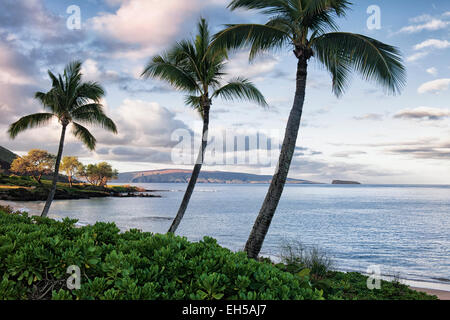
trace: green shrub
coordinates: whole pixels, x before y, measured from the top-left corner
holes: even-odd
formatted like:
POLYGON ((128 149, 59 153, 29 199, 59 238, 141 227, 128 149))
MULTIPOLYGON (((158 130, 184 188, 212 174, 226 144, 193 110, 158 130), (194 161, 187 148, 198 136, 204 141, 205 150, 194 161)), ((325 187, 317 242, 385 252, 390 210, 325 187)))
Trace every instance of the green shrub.
POLYGON ((381 288, 372 290, 368 289, 367 284, 367 276, 354 272, 345 273, 341 272, 329 272, 326 279, 327 287, 324 291, 325 297, 330 300, 436 300, 437 297, 413 290, 403 284, 397 282, 381 281, 381 288))
POLYGON ((325 252, 317 247, 307 248, 298 242, 285 242, 282 247, 281 255, 282 263, 275 265, 281 270, 292 273, 309 280, 313 288, 321 291, 325 299, 334 300, 435 300, 437 297, 418 292, 399 282, 396 278, 391 282, 382 280, 380 289, 369 290, 367 286, 367 276, 354 272, 345 273, 345 272, 332 271, 333 261, 325 252))
POLYGON ((227 249, 220 247, 214 239, 208 237, 197 243, 191 243, 187 239, 170 235, 155 235, 134 230, 123 233, 112 223, 98 223, 94 225, 78 228, 73 227, 76 220, 65 219, 60 222, 46 218, 30 217, 24 213, 16 213, 0 208, 0 272, 3 276, 0 280, 0 299, 53 299, 57 300, 78 299, 102 299, 107 300, 130 299, 193 299, 197 300, 212 299, 265 299, 269 300, 282 299, 323 299, 321 290, 312 289, 307 277, 282 271, 269 263, 263 263, 248 259, 244 253, 234 253, 227 249), (67 266, 76 265, 81 269, 81 290, 71 290, 66 288, 67 266))
POLYGON ((320 279, 326 276, 327 272, 331 270, 333 263, 332 259, 322 250, 317 247, 305 247, 301 242, 286 242, 282 245, 281 254, 281 260, 283 265, 287 271, 295 273, 308 268, 312 277, 316 279, 320 279))

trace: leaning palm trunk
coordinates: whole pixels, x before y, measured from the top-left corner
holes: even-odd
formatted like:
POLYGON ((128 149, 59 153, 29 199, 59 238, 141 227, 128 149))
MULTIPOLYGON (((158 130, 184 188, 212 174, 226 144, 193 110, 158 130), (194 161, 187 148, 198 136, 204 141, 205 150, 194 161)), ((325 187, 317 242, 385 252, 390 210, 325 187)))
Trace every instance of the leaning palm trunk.
POLYGON ((220 86, 226 73, 224 71, 228 57, 226 49, 212 47, 212 39, 205 19, 201 19, 198 25, 198 33, 193 41, 186 40, 178 43, 165 54, 154 56, 147 65, 142 76, 156 78, 167 82, 178 90, 183 91, 187 94, 185 102, 199 112, 203 119, 203 132, 201 148, 183 199, 177 214, 168 232, 175 233, 184 215, 193 192, 202 167, 207 141, 209 121, 209 115, 212 99, 219 98, 230 101, 235 100, 244 100, 251 101, 263 106, 267 106, 264 96, 249 80, 239 77, 226 81, 224 85, 220 86))
POLYGON ((41 217, 45 217, 47 216, 56 192, 57 184, 59 173, 59 169, 62 156, 65 136, 66 128, 67 128, 67 124, 63 124, 62 129, 59 147, 55 165, 55 168, 52 182, 52 186, 45 205, 41 215, 41 217))
POLYGON ((209 116, 210 104, 205 104, 202 109, 203 109, 203 120, 202 141, 197 160, 195 165, 190 179, 186 190, 181 204, 176 216, 171 225, 168 231, 170 233, 175 233, 180 223, 183 218, 193 192, 201 170, 204 159, 205 152, 207 145, 208 138, 209 116))
POLYGON ((287 177, 295 149, 298 134, 302 115, 304 101, 307 76, 307 60, 310 58, 301 54, 297 54, 299 60, 298 65, 296 81, 296 90, 293 107, 291 111, 287 125, 284 139, 277 167, 261 209, 245 246, 245 251, 249 258, 256 259, 260 251, 281 197, 287 177))

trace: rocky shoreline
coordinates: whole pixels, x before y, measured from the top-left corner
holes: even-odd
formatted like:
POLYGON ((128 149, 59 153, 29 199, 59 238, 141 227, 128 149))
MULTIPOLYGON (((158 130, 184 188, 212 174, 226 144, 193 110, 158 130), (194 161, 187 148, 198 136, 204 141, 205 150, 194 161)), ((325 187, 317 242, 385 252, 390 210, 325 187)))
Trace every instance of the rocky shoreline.
MULTIPOLYGON (((136 197, 143 198, 155 198, 161 196, 152 194, 153 190, 148 190, 132 186, 96 186, 84 184, 76 184, 71 187, 66 183, 59 182, 57 188, 54 200, 71 200, 97 198, 115 197, 126 198, 136 197)), ((16 177, 0 176, 0 200, 11 201, 45 201, 49 193, 50 181, 44 181, 40 184, 28 178, 22 177, 16 177)))
MULTIPOLYGON (((68 192, 65 190, 58 189, 55 195, 55 200, 74 200, 96 198, 116 197, 119 198, 160 198, 160 195, 155 195, 142 192, 127 192, 123 193, 119 192, 87 191, 74 191, 68 192)), ((0 200, 11 201, 44 201, 47 199, 48 191, 47 189, 11 188, 13 189, 6 189, 0 190, 0 200)))

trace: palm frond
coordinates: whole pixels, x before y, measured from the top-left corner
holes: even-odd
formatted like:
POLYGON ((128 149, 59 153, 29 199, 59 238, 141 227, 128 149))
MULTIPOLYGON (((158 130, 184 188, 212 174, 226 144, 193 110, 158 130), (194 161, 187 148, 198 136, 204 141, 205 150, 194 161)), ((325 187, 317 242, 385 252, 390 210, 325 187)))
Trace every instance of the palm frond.
POLYGON ((86 104, 75 110, 72 114, 73 120, 80 121, 85 123, 94 125, 98 125, 107 130, 116 134, 117 134, 117 128, 113 120, 107 117, 103 110, 103 105, 94 103, 92 104, 86 104))
POLYGON ((42 104, 44 108, 49 110, 53 112, 51 113, 58 114, 61 108, 60 105, 58 98, 57 100, 57 95, 55 94, 57 89, 53 88, 53 89, 46 93, 42 92, 36 92, 35 95, 35 99, 36 99, 42 104))
POLYGON ((75 88, 75 90, 71 96, 74 100, 72 105, 71 103, 72 108, 76 108, 82 105, 93 101, 97 103, 105 96, 105 91, 103 87, 99 83, 91 81, 83 83, 75 88))
POLYGON ((63 88, 62 81, 59 80, 61 79, 57 77, 49 70, 48 69, 48 74, 52 82, 52 87, 54 88, 58 88, 58 87, 62 90, 63 88))
POLYGON ((199 22, 197 27, 198 33, 196 37, 195 42, 196 51, 199 56, 203 56, 206 52, 210 43, 210 35, 208 25, 205 19, 201 18, 199 22))
POLYGON ((295 14, 295 10, 291 5, 290 7, 289 1, 283 0, 233 0, 227 7, 232 10, 240 9, 255 10, 259 10, 261 13, 270 15, 277 14, 291 15, 295 14))
POLYGON ((201 108, 201 96, 186 95, 184 100, 185 104, 192 107, 193 109, 197 110, 201 108))
POLYGON ((68 97, 75 95, 76 91, 78 88, 81 82, 81 65, 82 65, 81 61, 73 61, 66 66, 64 70, 65 88, 68 97))
POLYGON ((337 17, 341 17, 345 16, 346 12, 351 4, 348 0, 309 0, 304 8, 304 16, 311 17, 323 14, 324 13, 328 13, 336 15, 337 17))
POLYGON ((269 25, 249 24, 239 24, 235 25, 228 25, 226 29, 216 34, 211 46, 218 48, 223 48, 228 50, 233 49, 238 49, 246 47, 251 47, 250 59, 255 58, 259 53, 271 50, 279 49, 293 40, 290 34, 284 29, 269 25))
POLYGON ((76 138, 80 139, 90 150, 94 150, 96 145, 96 140, 94 136, 90 133, 88 129, 79 124, 75 122, 72 122, 73 127, 72 128, 72 132, 76 138))
POLYGON ((145 78, 157 78, 166 81, 179 90, 184 90, 190 92, 196 92, 199 88, 192 75, 187 72, 173 62, 162 56, 154 56, 151 60, 147 65, 144 70, 142 74, 145 78))
POLYGON ((231 101, 236 100, 247 100, 258 104, 266 108, 268 105, 263 95, 249 80, 242 78, 235 78, 222 87, 215 91, 212 97, 218 96, 225 100, 231 101))
POLYGON ((20 133, 28 129, 40 127, 48 124, 54 115, 51 113, 35 113, 37 114, 32 114, 21 118, 17 121, 10 125, 8 130, 9 136, 13 139, 20 133))
POLYGON ((361 74, 364 79, 373 81, 381 85, 390 93, 395 94, 401 91, 406 82, 406 72, 401 55, 398 49, 371 38, 358 34, 338 32, 324 34, 314 39, 311 45, 315 52, 315 56, 325 65, 335 78, 334 85, 334 90, 337 95, 341 94, 345 87, 345 80, 350 70, 356 71, 361 74))

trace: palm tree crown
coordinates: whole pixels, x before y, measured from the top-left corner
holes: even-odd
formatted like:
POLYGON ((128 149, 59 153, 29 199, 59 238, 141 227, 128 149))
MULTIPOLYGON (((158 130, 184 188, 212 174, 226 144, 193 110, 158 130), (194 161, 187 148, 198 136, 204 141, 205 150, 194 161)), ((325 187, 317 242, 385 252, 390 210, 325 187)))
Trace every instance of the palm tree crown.
POLYGON ((363 35, 345 32, 338 32, 338 27, 335 18, 344 16, 351 3, 346 0, 233 0, 228 7, 232 10, 239 9, 257 10, 269 16, 267 24, 242 24, 228 25, 226 29, 216 35, 213 44, 217 47, 233 49, 250 46, 250 60, 263 51, 281 49, 291 45, 296 57, 308 60, 313 57, 323 64, 331 74, 333 79, 332 87, 335 94, 339 96, 344 92, 348 85, 349 76, 353 70, 360 73, 365 80, 371 80, 383 86, 391 93, 398 93, 406 81, 406 73, 399 50, 394 47, 363 35))
POLYGON ((15 138, 18 134, 28 129, 43 126, 47 124, 55 117, 59 120, 60 124, 65 127, 72 123, 72 132, 78 138, 91 150, 95 149, 96 141, 95 137, 91 134, 87 128, 79 123, 101 125, 106 130, 117 133, 117 129, 115 123, 103 112, 103 105, 99 102, 105 93, 103 88, 96 82, 81 82, 81 62, 76 61, 66 66, 63 75, 55 76, 50 70, 48 73, 52 82, 52 88, 47 93, 37 92, 34 97, 50 112, 44 113, 38 113, 25 116, 21 118, 16 122, 10 125, 8 132, 11 138, 15 138))
POLYGON ((105 93, 102 87, 97 82, 81 82, 81 62, 76 61, 67 65, 63 74, 56 77, 50 70, 48 73, 52 82, 52 88, 47 93, 37 92, 35 96, 49 112, 32 114, 21 118, 10 126, 8 132, 13 140, 19 133, 28 129, 42 126, 47 124, 55 117, 58 119, 62 127, 51 188, 41 216, 46 217, 48 213, 56 192, 60 164, 63 152, 66 130, 69 124, 72 124, 72 133, 86 145, 90 150, 94 150, 96 145, 96 138, 90 133, 88 129, 79 123, 88 124, 96 124, 113 133, 117 133, 117 129, 114 123, 110 118, 106 116, 103 110, 103 105, 99 102, 105 93))
POLYGON ((179 90, 187 93, 185 100, 186 104, 191 106, 203 115, 205 105, 211 105, 211 100, 217 96, 226 100, 243 99, 255 102, 266 107, 267 104, 263 96, 259 91, 249 80, 239 77, 233 79, 224 85, 222 79, 225 75, 224 70, 226 65, 227 53, 225 49, 214 50, 211 46, 212 38, 209 32, 207 22, 202 18, 198 25, 198 34, 193 42, 187 40, 179 42, 170 50, 164 54, 153 57, 146 67, 142 75, 147 78, 151 77, 160 79, 166 81, 179 90))

